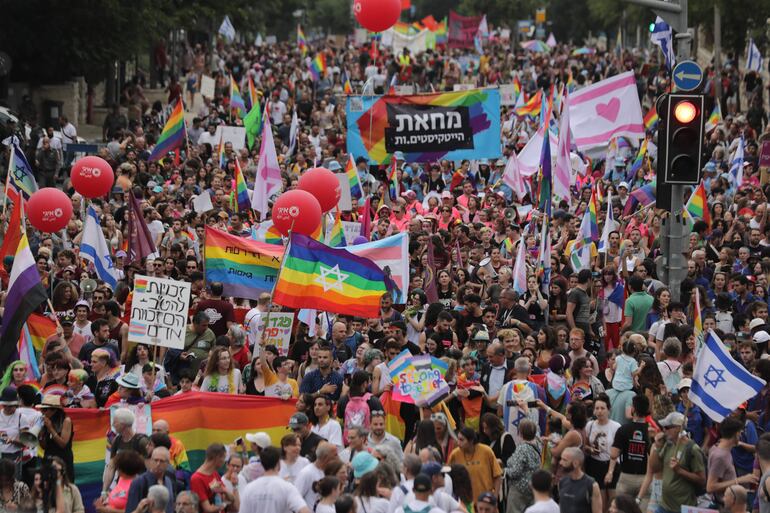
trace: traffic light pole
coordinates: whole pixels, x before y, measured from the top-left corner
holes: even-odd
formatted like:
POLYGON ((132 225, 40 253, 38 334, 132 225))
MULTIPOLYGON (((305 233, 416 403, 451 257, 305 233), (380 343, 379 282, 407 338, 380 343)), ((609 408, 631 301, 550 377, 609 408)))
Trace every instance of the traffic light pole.
MULTIPOLYGON (((681 298, 681 284, 687 274, 687 263, 683 255, 687 236, 686 224, 682 214, 684 185, 680 184, 671 184, 671 209, 668 217, 664 219, 663 234, 666 240, 662 245, 664 261, 664 276, 659 276, 662 282, 668 285, 671 293, 672 301, 688 303, 690 298, 681 298)), ((659 0, 625 0, 626 2, 650 8, 670 25, 676 34, 676 56, 678 61, 690 59, 692 35, 688 30, 687 15, 687 0, 681 0, 670 2, 659 0)))

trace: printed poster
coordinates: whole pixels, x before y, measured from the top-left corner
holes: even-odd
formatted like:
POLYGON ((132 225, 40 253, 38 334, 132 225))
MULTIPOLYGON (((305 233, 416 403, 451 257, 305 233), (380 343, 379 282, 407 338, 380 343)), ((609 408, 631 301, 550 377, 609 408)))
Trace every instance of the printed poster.
POLYGON ((191 290, 191 283, 167 279, 136 275, 135 278, 128 338, 129 342, 153 345, 175 349, 183 349, 186 329, 191 290))

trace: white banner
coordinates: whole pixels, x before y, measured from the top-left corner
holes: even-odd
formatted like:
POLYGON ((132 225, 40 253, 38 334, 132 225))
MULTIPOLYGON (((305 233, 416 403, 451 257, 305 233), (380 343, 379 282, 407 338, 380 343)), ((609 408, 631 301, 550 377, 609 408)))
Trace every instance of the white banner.
POLYGON ((413 56, 424 52, 427 48, 427 40, 428 30, 423 30, 416 34, 411 36, 399 33, 392 28, 382 32, 381 45, 392 48, 394 55, 400 55, 405 47, 407 48, 413 56))
POLYGON ((191 290, 191 283, 167 279, 137 275, 135 277, 128 341, 177 349, 183 349, 186 332, 187 321, 191 290))
POLYGON ((215 95, 215 81, 212 77, 205 75, 201 75, 200 90, 201 95, 209 99, 213 99, 215 95))
POLYGON ((515 105, 516 97, 515 88, 513 84, 504 84, 499 86, 500 96, 500 102, 501 106, 510 106, 515 105))
POLYGON ((352 244, 355 238, 361 235, 361 222, 356 222, 342 221, 343 231, 344 231, 347 244, 352 244))
POLYGON ((572 94, 569 100, 570 127, 574 137, 573 141, 580 150, 600 146, 606 146, 612 137, 623 136, 635 139, 644 139, 645 133, 634 72, 630 71, 595 83, 572 94))
POLYGON ((237 126, 224 126, 220 125, 217 129, 215 135, 215 140, 219 141, 222 136, 225 143, 229 142, 232 144, 233 150, 238 151, 246 146, 246 142, 245 144, 246 132, 245 127, 237 126))

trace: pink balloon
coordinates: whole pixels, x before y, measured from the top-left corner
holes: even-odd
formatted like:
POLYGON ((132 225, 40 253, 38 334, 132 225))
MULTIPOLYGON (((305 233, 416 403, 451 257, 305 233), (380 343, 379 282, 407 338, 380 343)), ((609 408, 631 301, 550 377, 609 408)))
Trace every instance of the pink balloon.
POLYGON ((358 22, 365 28, 373 32, 381 32, 393 26, 399 19, 401 12, 401 0, 354 0, 353 7, 354 14, 358 22))
POLYGON ((288 235, 290 231, 307 235, 312 235, 318 228, 321 221, 322 211, 317 199, 307 191, 296 189, 282 193, 275 201, 272 211, 272 218, 275 228, 284 236, 288 235))
POLYGON ((336 175, 327 168, 310 168, 300 176, 297 188, 311 193, 318 201, 323 212, 327 212, 334 208, 338 203, 341 195, 341 188, 340 183, 336 175))
POLYGON ((85 197, 90 198, 95 198, 109 195, 115 179, 113 170, 107 161, 97 156, 87 156, 80 159, 72 165, 71 178, 72 184, 76 191, 85 197))
POLYGON ((65 228, 72 217, 73 209, 70 198, 63 191, 53 188, 43 188, 32 194, 26 205, 27 215, 33 227, 45 233, 51 233, 56 232, 65 228))

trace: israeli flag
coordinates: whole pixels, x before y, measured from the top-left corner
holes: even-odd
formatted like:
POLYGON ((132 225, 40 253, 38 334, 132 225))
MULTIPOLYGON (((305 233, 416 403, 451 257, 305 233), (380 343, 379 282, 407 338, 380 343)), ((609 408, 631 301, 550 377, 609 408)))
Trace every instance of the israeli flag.
POLYGON ((765 381, 753 375, 740 364, 734 360, 713 330, 709 330, 701 347, 693 377, 689 398, 693 403, 697 405, 712 419, 716 422, 720 422, 744 402, 758 394, 765 385, 765 381))
POLYGON ((731 162, 730 175, 733 179, 736 188, 740 188, 742 184, 743 180, 744 150, 744 138, 741 136, 731 162))
POLYGON ((653 30, 650 36, 651 42, 656 45, 659 46, 665 58, 666 66, 669 71, 671 71, 675 63, 675 55, 673 47, 673 32, 670 26, 659 16, 656 19, 653 30))
POLYGON ((98 277, 106 283, 114 290, 116 286, 119 276, 118 271, 114 266, 105 237, 101 229, 97 214, 93 207, 89 205, 80 250, 80 256, 84 259, 91 262, 95 267, 98 277))
POLYGON ((760 74, 762 69, 763 64, 763 60, 762 55, 751 37, 748 42, 747 48, 746 67, 746 71, 754 71, 760 74))
POLYGON ((226 15, 218 31, 218 33, 224 37, 230 42, 231 42, 235 39, 236 33, 235 29, 230 20, 228 15, 226 15))

